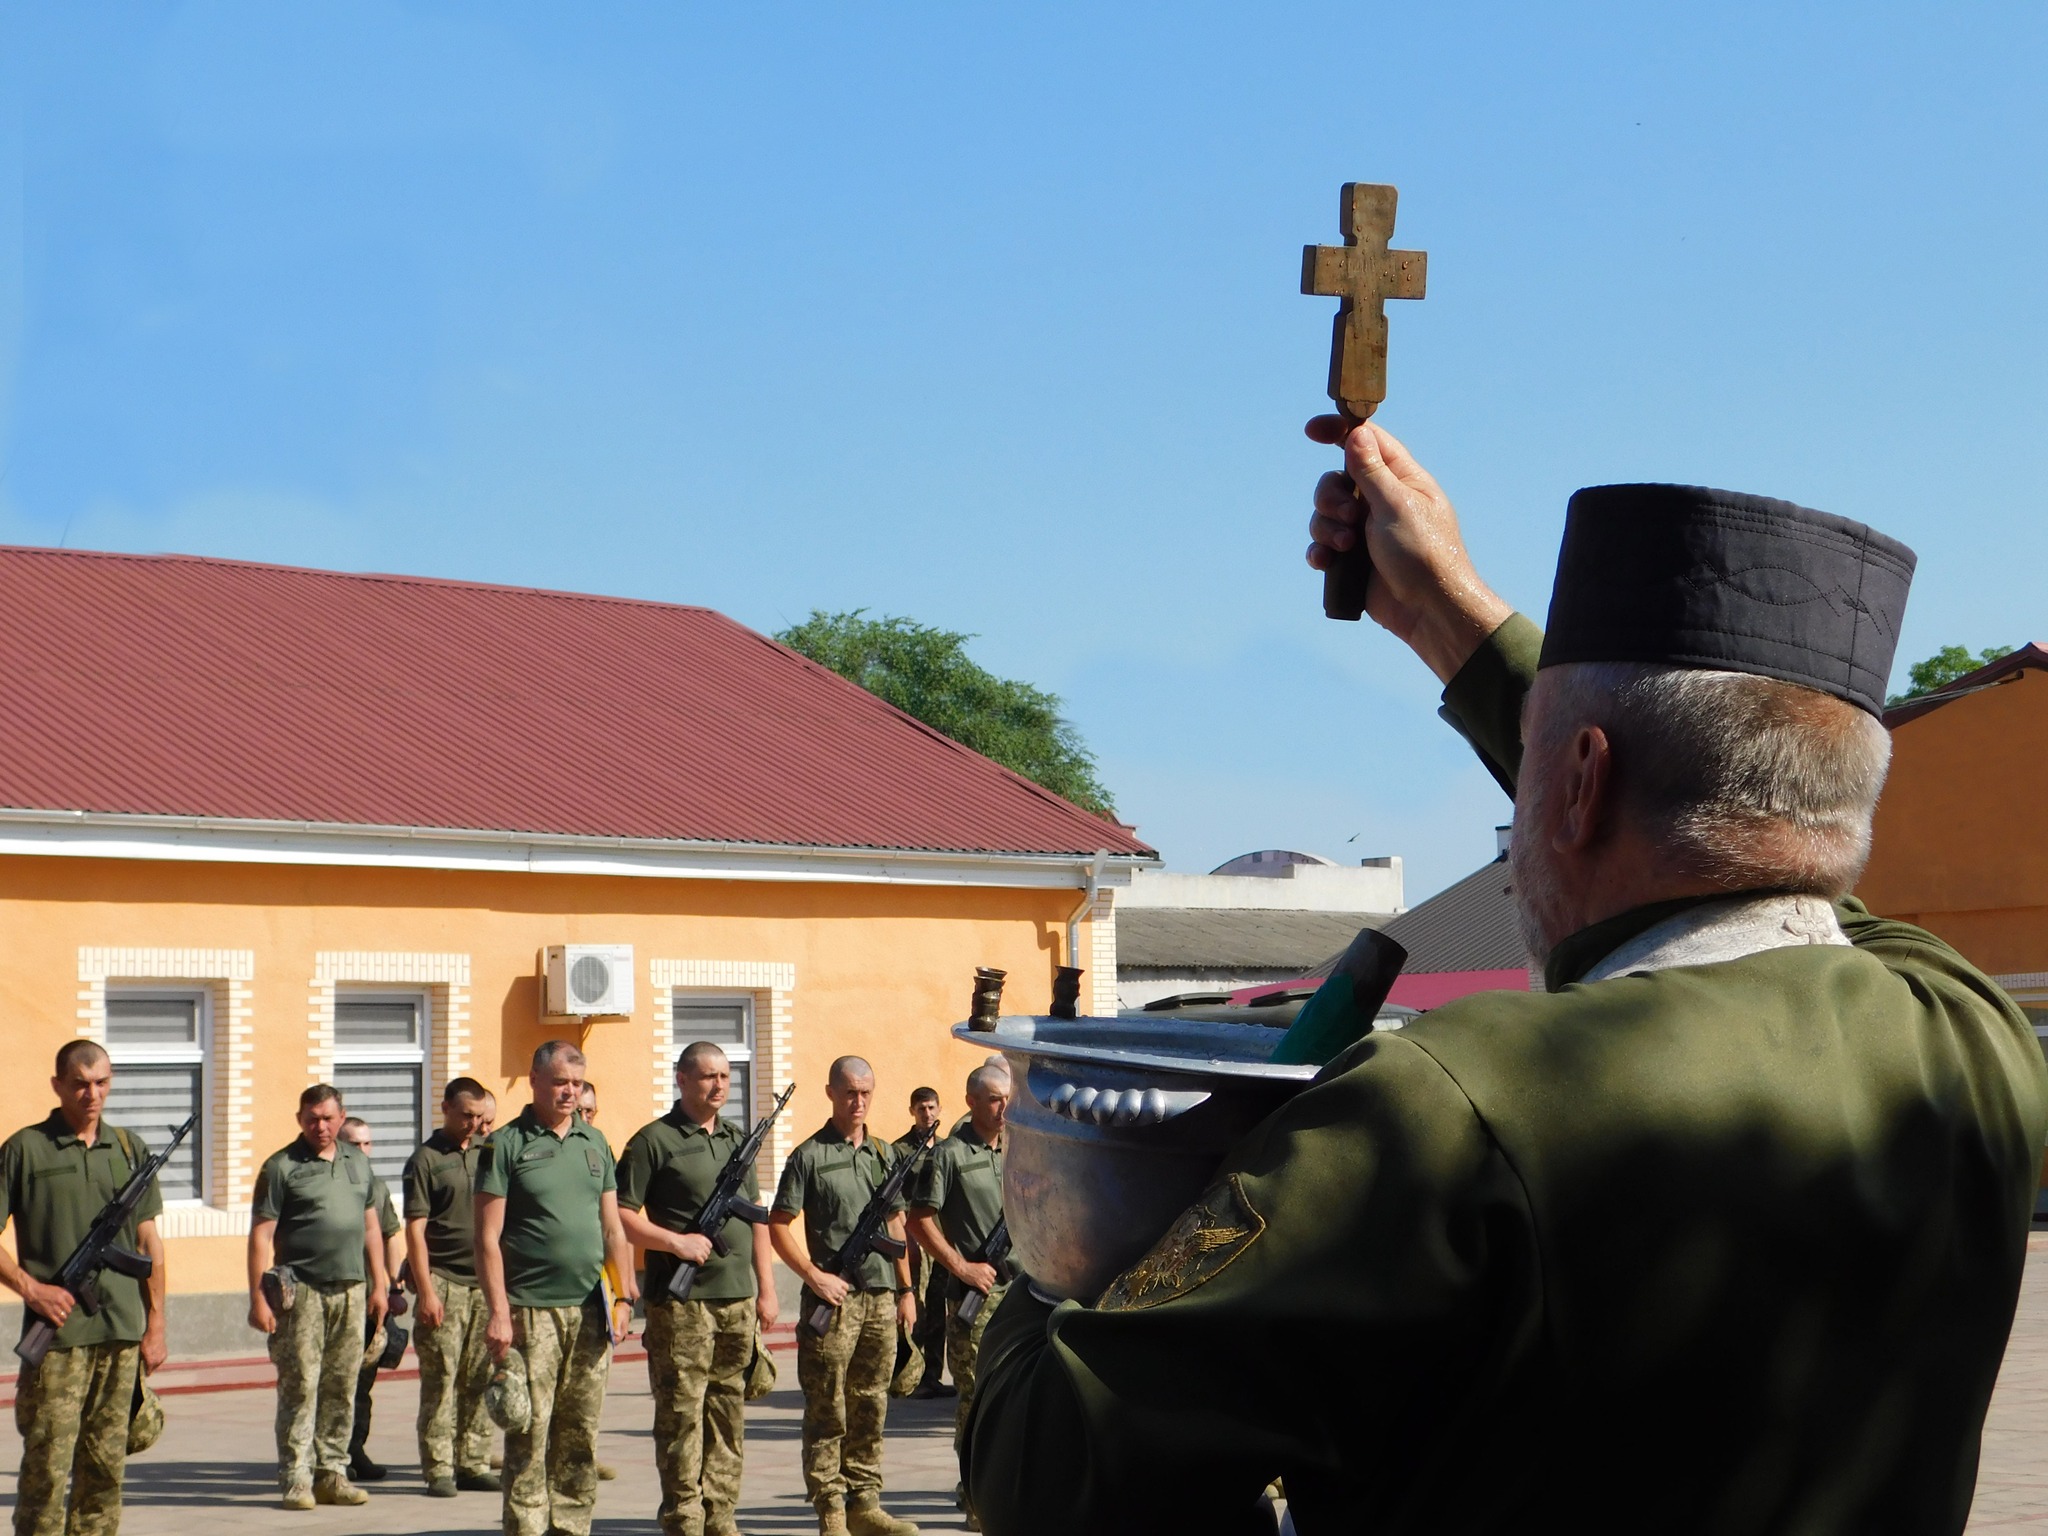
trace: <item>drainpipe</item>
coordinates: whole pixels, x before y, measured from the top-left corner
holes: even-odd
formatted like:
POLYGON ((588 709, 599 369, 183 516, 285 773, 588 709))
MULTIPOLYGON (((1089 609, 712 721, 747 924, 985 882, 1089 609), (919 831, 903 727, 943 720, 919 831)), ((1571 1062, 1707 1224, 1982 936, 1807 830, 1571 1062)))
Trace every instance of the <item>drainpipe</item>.
POLYGON ((1081 920, 1093 906, 1101 878, 1110 855, 1108 850, 1097 850, 1085 874, 1082 898, 1067 923, 1067 962, 1069 966, 1078 966, 1079 925, 1081 920))

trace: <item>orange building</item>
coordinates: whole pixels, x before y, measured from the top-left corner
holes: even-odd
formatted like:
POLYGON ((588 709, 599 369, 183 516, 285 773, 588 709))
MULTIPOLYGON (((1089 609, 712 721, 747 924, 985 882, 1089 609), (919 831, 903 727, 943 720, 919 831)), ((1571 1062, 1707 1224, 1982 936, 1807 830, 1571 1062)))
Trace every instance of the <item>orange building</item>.
POLYGON ((782 1082, 801 1085, 764 1156, 763 1180, 824 1117, 823 1071, 833 1055, 858 1052, 877 1067, 880 1132, 900 1131, 910 1089, 929 1082, 953 1105, 978 1054, 950 1039, 978 964, 1009 971, 1008 1004, 1043 1011, 1056 965, 1084 967, 1083 1009, 1115 1011, 1114 891, 1155 856, 1126 829, 1070 805, 753 632, 704 609, 409 578, 352 576, 214 561, 0 549, 0 1001, 12 1071, 0 1080, 0 1125, 9 1130, 47 1113, 49 1058, 66 1038, 101 1039, 117 1064, 112 1116, 152 1140, 196 1110, 199 1133, 165 1180, 174 1348, 244 1347, 243 1249, 255 1168, 292 1136, 299 1091, 332 1080, 377 1133, 377 1164, 392 1175, 430 1124, 450 1076, 481 1077, 516 1114, 530 1051, 552 1036, 582 1043, 614 1145, 669 1104, 672 1053, 691 1038, 723 1039, 756 1113, 782 1082), (549 996, 549 950, 584 965, 582 997, 549 996))
POLYGON ((2048 763, 2048 649, 2034 643, 1886 715, 1895 741, 1890 775, 1876 816, 1872 856, 1857 893, 1875 911, 1919 924, 1943 937, 2007 989, 2034 1019, 2037 1035, 2048 1039, 2048 798, 2038 793, 2043 763, 2048 763))

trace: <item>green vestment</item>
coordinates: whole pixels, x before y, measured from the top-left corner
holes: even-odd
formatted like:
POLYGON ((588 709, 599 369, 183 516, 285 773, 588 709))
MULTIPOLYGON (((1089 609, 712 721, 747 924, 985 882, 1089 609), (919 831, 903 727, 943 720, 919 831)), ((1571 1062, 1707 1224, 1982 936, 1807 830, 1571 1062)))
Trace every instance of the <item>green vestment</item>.
MULTIPOLYGON (((1625 915, 1560 945, 1544 993, 1477 993, 1352 1046, 1230 1154, 1208 1194, 1097 1306, 1046 1306, 1018 1285, 988 1329, 962 1462, 975 1507, 992 1535, 1250 1531, 1260 1489, 1281 1477, 1300 1532, 1457 1533, 1556 1530, 1725 1536, 1959 1532, 1968 1514, 1983 1420, 2015 1306, 2048 1113, 2048 1075, 2026 1019, 1994 984, 1933 935, 1841 902, 1835 912, 1849 941, 1581 982, 1600 959, 1672 914, 1672 905, 1625 915)), ((1518 710, 1535 669, 1535 626, 1506 623, 1446 690, 1447 713, 1504 779, 1519 770, 1518 710)))

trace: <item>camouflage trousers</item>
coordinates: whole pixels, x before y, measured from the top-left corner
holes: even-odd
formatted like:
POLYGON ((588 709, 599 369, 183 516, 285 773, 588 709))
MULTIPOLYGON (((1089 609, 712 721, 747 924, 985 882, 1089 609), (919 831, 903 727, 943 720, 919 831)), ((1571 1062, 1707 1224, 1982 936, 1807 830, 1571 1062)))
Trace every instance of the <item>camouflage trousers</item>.
MULTIPOLYGON (((806 1323, 798 1327, 798 1375, 805 1399, 801 1455, 806 1491, 816 1507, 839 1503, 851 1497, 881 1493, 883 1440, 888 1404, 888 1387, 897 1347, 896 1299, 890 1291, 855 1291, 835 1310, 825 1335, 814 1335, 806 1323)), ((816 1298, 806 1291, 801 1302, 805 1317, 816 1306, 816 1298)))
POLYGON ((24 1442, 14 1519, 15 1536, 114 1536, 121 1522, 122 1486, 131 1409, 140 1353, 135 1343, 111 1342, 68 1348, 52 1348, 40 1366, 21 1369, 14 1417, 24 1442))
POLYGON ((527 1367, 532 1420, 524 1433, 506 1433, 503 1473, 503 1530, 506 1536, 589 1536, 596 1494, 595 1444, 604 1401, 611 1354, 609 1334, 601 1303, 594 1301, 578 1308, 512 1307, 514 1343, 527 1367))
POLYGON ((412 1338, 420 1369, 420 1398, 417 1422, 422 1477, 428 1479, 488 1471, 492 1427, 483 1404, 483 1392, 492 1370, 485 1339, 488 1311, 481 1288, 434 1274, 431 1281, 443 1308, 443 1321, 433 1328, 420 1321, 412 1338))
POLYGON ((953 1285, 946 1299, 944 1332, 947 1363, 957 1389, 955 1442, 956 1452, 960 1449, 965 1424, 974 1399, 978 1353, 986 1326, 1007 1292, 1007 1283, 995 1286, 971 1323, 963 1325, 958 1318, 958 1308, 964 1297, 961 1285, 953 1285))
POLYGON ((301 1282, 293 1307, 277 1314, 277 1329, 269 1338, 268 1353, 277 1373, 278 1403, 275 1424, 281 1490, 311 1486, 315 1473, 346 1474, 354 1415, 354 1397, 364 1353, 367 1293, 362 1283, 325 1293, 301 1282))
POLYGON ((654 1449, 662 1491, 659 1521, 666 1536, 697 1536, 734 1530, 743 1469, 743 1413, 745 1378, 755 1339, 755 1304, 753 1299, 675 1302, 663 1294, 648 1305, 645 1335, 651 1392, 654 1400, 654 1449))

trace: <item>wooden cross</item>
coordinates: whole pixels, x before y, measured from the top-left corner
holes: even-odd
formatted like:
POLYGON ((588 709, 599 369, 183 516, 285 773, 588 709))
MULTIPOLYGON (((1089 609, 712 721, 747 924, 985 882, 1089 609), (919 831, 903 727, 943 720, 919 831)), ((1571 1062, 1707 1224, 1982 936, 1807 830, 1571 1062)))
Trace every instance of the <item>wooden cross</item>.
POLYGON ((1341 190, 1340 225, 1345 245, 1304 247, 1302 293, 1341 297, 1333 334, 1328 393, 1341 410, 1356 421, 1368 419, 1385 396, 1388 329, 1382 301, 1425 297, 1427 253, 1388 249, 1395 220, 1397 189, 1387 184, 1347 183, 1341 190))

